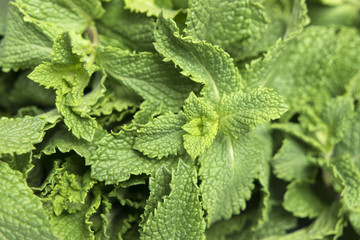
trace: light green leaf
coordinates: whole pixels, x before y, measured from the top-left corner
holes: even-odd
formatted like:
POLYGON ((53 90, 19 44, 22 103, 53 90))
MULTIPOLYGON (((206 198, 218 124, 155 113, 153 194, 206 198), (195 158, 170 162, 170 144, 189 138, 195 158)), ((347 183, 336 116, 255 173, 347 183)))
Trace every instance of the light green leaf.
POLYGON ((189 96, 185 101, 184 108, 184 112, 187 119, 190 120, 198 118, 206 118, 210 120, 216 121, 218 118, 218 116, 212 103, 210 102, 205 98, 198 98, 192 91, 189 96))
POLYGON ((360 131, 360 109, 358 109, 355 113, 354 117, 350 120, 350 122, 347 127, 343 133, 343 137, 341 141, 336 145, 334 150, 334 154, 336 157, 340 157, 344 155, 349 155, 354 162, 358 169, 359 171, 360 169, 360 157, 359 159, 360 153, 360 134, 358 134, 360 131))
POLYGON ((274 172, 277 177, 286 181, 299 180, 313 180, 317 171, 316 166, 310 162, 307 156, 307 147, 293 138, 289 137, 284 139, 283 144, 279 151, 276 154, 271 162, 273 167, 274 172))
POLYGON ((235 138, 244 133, 251 131, 259 124, 270 120, 279 118, 283 113, 287 111, 287 107, 280 95, 278 95, 273 89, 258 88, 248 93, 239 92, 224 96, 221 100, 218 113, 220 117, 219 129, 227 135, 229 135, 235 138))
POLYGON ((348 217, 351 224, 354 229, 358 235, 359 233, 360 235, 360 212, 355 212, 353 211, 349 213, 348 217))
POLYGON ((258 180, 261 185, 261 195, 260 204, 257 210, 257 215, 253 219, 254 223, 254 227, 261 225, 268 220, 269 216, 269 212, 272 206, 270 196, 270 184, 271 170, 270 161, 272 157, 273 153, 273 141, 269 126, 271 124, 264 124, 257 127, 253 132, 254 136, 254 146, 260 158, 259 171, 258 176, 258 180))
POLYGON ((44 134, 45 121, 38 118, 27 116, 23 118, 8 118, 4 117, 0 118, 0 155, 3 153, 15 153, 20 154, 29 152, 35 149, 33 145, 42 141, 44 134))
POLYGON ((100 53, 99 53, 102 60, 102 66, 108 74, 124 84, 126 86, 133 90, 146 100, 163 104, 164 110, 178 111, 183 104, 190 91, 196 89, 196 85, 187 79, 181 76, 172 64, 163 62, 162 58, 158 55, 150 53, 143 53, 135 54, 116 48, 106 47, 108 48, 99 48, 100 53))
POLYGON ((91 165, 92 172, 92 176, 100 181, 104 181, 108 184, 125 181, 125 180, 129 179, 131 174, 138 175, 144 173, 150 175, 154 175, 160 167, 164 166, 169 169, 177 164, 177 158, 168 158, 155 161, 147 158, 137 151, 133 149, 135 138, 135 132, 129 132, 123 131, 118 134, 114 135, 109 134, 102 139, 98 144, 98 148, 93 156, 86 164, 91 165))
POLYGON ((91 141, 94 136, 97 125, 96 120, 90 117, 89 112, 90 110, 89 105, 94 104, 94 101, 89 101, 85 98, 86 101, 83 101, 84 89, 88 85, 90 77, 92 73, 92 68, 82 64, 81 61, 82 56, 73 53, 72 38, 67 32, 59 35, 54 44, 53 62, 49 63, 44 63, 36 67, 34 71, 28 76, 32 80, 43 85, 47 88, 54 88, 57 94, 56 105, 59 112, 64 118, 65 123, 76 137, 91 141))
POLYGON ((52 46, 58 32, 58 30, 54 25, 37 21, 26 15, 15 3, 10 3, 9 8, 8 19, 6 27, 6 35, 0 45, 0 65, 3 69, 3 71, 15 70, 33 67, 42 62, 51 59, 52 46))
POLYGON ((55 236, 59 239, 94 239, 94 235, 92 230, 91 230, 88 222, 89 216, 88 216, 93 210, 91 209, 95 208, 96 209, 100 203, 100 195, 92 201, 89 198, 86 203, 81 205, 81 209, 75 213, 72 214, 64 213, 58 216, 54 215, 55 214, 50 214, 50 219, 52 226, 52 230, 55 236))
POLYGON ((33 193, 26 183, 26 182, 21 173, 13 170, 5 163, 0 161, 0 185, 1 189, 0 204, 0 235, 5 239, 37 239, 42 240, 56 239, 53 235, 50 229, 50 223, 44 211, 43 211, 41 202, 33 193))
POLYGON ((171 191, 169 195, 164 197, 164 203, 159 203, 154 213, 149 216, 148 220, 145 224, 141 235, 141 239, 205 239, 205 222, 203 218, 203 213, 201 204, 199 198, 200 193, 197 184, 197 178, 195 168, 188 166, 181 161, 179 161, 177 171, 173 170, 172 175, 172 180, 170 184, 171 191))
POLYGON ((125 9, 125 4, 123 0, 113 0, 104 4, 105 13, 96 25, 99 32, 100 44, 106 46, 119 47, 123 49, 142 51, 153 51, 154 33, 155 23, 153 18, 150 18, 143 14, 132 13, 128 10, 125 9))
POLYGON ((343 226, 345 225, 344 218, 339 215, 340 208, 338 202, 334 202, 331 207, 324 210, 319 216, 310 226, 282 236, 275 236, 262 239, 265 240, 310 240, 325 239, 326 236, 335 235, 341 234, 343 226))
POLYGON ((284 196, 284 200, 283 205, 286 210, 294 214, 294 216, 305 218, 305 217, 312 218, 317 217, 320 213, 324 211, 329 207, 323 199, 321 199, 317 192, 316 188, 309 183, 303 182, 294 181, 288 185, 287 190, 284 196))
MULTIPOLYGON (((357 2, 347 1, 343 3, 338 5, 331 5, 327 6, 314 4, 309 7, 309 15, 311 19, 311 23, 315 25, 325 25, 350 26, 355 25, 358 20, 358 11, 360 7, 357 2)), ((341 0, 338 2, 343 1, 341 0)))
POLYGON ((191 93, 188 99, 185 101, 184 110, 185 115, 188 121, 182 128, 187 132, 183 136, 184 142, 184 146, 189 155, 194 159, 206 149, 213 141, 217 133, 218 120, 218 116, 215 111, 214 107, 204 98, 197 98, 195 94, 191 93))
POLYGON ((302 127, 298 124, 290 122, 285 122, 287 123, 276 123, 271 125, 272 128, 275 129, 283 131, 300 140, 304 142, 310 146, 316 149, 321 151, 326 152, 323 145, 317 140, 319 139, 315 139, 307 134, 302 127))
POLYGON ((338 96, 337 98, 328 101, 321 114, 323 120, 327 126, 328 132, 327 131, 329 144, 332 146, 336 144, 343 136, 343 133, 346 129, 354 112, 354 107, 353 102, 355 101, 351 98, 338 96))
POLYGON ((94 116, 109 115, 113 113, 119 112, 120 113, 130 108, 135 107, 139 105, 141 101, 140 97, 133 91, 115 80, 112 79, 105 74, 104 73, 103 78, 106 75, 106 79, 102 80, 96 84, 94 84, 94 89, 97 84, 98 88, 97 93, 100 89, 101 91, 106 90, 100 98, 96 102, 91 108, 90 114, 94 116))
POLYGON ((228 54, 218 47, 209 44, 205 42, 194 41, 191 37, 180 37, 179 30, 176 25, 171 19, 167 20, 160 16, 157 23, 157 28, 155 32, 155 37, 156 41, 154 44, 156 50, 164 56, 166 61, 172 60, 175 64, 180 66, 183 70, 182 75, 189 76, 194 81, 205 85, 201 93, 212 102, 218 102, 223 94, 228 94, 239 91, 242 88, 241 77, 237 69, 234 65, 233 61, 228 54))
POLYGON ((214 223, 210 228, 206 229, 206 239, 209 240, 226 240, 228 236, 234 233, 235 232, 241 231, 245 226, 247 218, 245 216, 241 215, 236 215, 229 219, 220 221, 214 223))
POLYGON ((173 10, 173 5, 171 0, 160 0, 162 1, 156 0, 125 0, 125 8, 130 10, 134 12, 146 13, 148 17, 149 16, 157 16, 162 12, 163 15, 167 18, 172 18, 176 16, 179 11, 177 10, 173 10))
POLYGON ((66 212, 72 214, 80 211, 82 207, 85 203, 85 199, 89 190, 93 187, 97 180, 91 179, 89 171, 82 176, 67 172, 61 172, 58 178, 59 178, 52 190, 49 196, 46 196, 46 204, 50 204, 54 214, 59 217, 63 212, 66 212))
POLYGON ((4 35, 5 31, 5 28, 7 19, 8 7, 10 0, 5 0, 0 2, 0 35, 4 35))
POLYGON ((343 188, 341 192, 342 200, 347 210, 351 210, 360 211, 360 201, 359 203, 360 195, 360 172, 358 168, 355 164, 353 160, 347 155, 337 158, 333 158, 331 162, 332 170, 334 177, 340 179, 340 183, 343 188))
POLYGON ((360 43, 360 38, 358 34, 351 29, 343 28, 338 31, 336 28, 326 27, 311 26, 295 36, 284 41, 278 41, 268 52, 263 60, 255 60, 248 69, 243 72, 245 88, 250 89, 258 85, 273 88, 282 96, 293 112, 300 110, 307 103, 313 101, 314 97, 325 93, 331 96, 339 95, 343 93, 346 85, 358 71, 357 65, 360 64, 360 55, 353 51, 354 47, 360 43))
POLYGON ((219 133, 215 138, 212 144, 199 158, 200 167, 199 174, 201 181, 201 190, 204 208, 208 213, 207 217, 209 225, 223 218, 228 219, 234 214, 239 214, 241 210, 245 208, 246 202, 250 197, 253 186, 253 181, 258 174, 259 160, 258 155, 253 145, 253 140, 251 135, 241 135, 236 140, 219 133))
POLYGON ((56 149, 63 153, 69 152, 73 150, 80 156, 86 158, 84 159, 89 159, 94 153, 96 149, 96 143, 102 139, 106 135, 106 131, 104 130, 97 129, 95 133, 93 141, 91 143, 86 141, 82 139, 78 139, 68 131, 64 129, 60 129, 52 136, 46 144, 42 151, 44 154, 49 155, 56 153, 56 149))
POLYGON ((71 99, 71 95, 67 95, 65 96, 59 96, 56 104, 59 111, 64 117, 64 122, 72 132, 77 138, 82 138, 88 141, 92 141, 97 128, 98 128, 97 123, 95 119, 86 114, 77 112, 72 108, 68 106, 71 105, 69 99, 71 99))
POLYGON ((199 40, 205 40, 215 45, 218 45, 235 56, 237 57, 241 57, 242 50, 246 45, 250 38, 257 39, 261 36, 262 31, 267 28, 267 20, 265 14, 265 10, 263 6, 255 1, 247 0, 227 0, 229 1, 214 0, 210 1, 202 0, 193 1, 189 8, 186 22, 187 26, 185 30, 187 35, 199 40))
POLYGON ((144 154, 151 158, 156 158, 160 159, 167 156, 172 155, 180 155, 183 151, 183 142, 182 138, 185 132, 181 127, 185 124, 186 120, 184 115, 181 111, 179 114, 167 113, 169 114, 162 115, 156 118, 146 125, 141 128, 138 132, 136 139, 135 137, 134 149, 141 151, 144 154))
POLYGON ((50 22, 55 24, 60 27, 66 31, 75 31, 81 33, 86 30, 88 26, 93 20, 101 17, 104 12, 104 10, 101 5, 101 1, 97 0, 15 0, 31 17, 46 22, 50 22))
POLYGON ((146 124, 153 119, 156 115, 160 115, 163 111, 162 110, 162 104, 159 105, 157 102, 144 101, 140 106, 140 110, 135 113, 134 118, 134 124, 138 124, 142 125, 146 124))
POLYGON ((25 177, 29 177, 28 176, 29 171, 35 166, 32 163, 32 158, 33 156, 31 151, 30 153, 22 154, 21 155, 15 154, 2 154, 2 157, 1 155, 0 160, 5 162, 9 164, 9 165, 11 169, 19 171, 24 174, 25 177))
POLYGON ((291 0, 290 3, 291 7, 287 21, 287 24, 285 32, 283 38, 291 37, 296 34, 302 31, 305 26, 309 24, 312 19, 310 21, 310 19, 307 14, 307 4, 306 0, 291 0))
POLYGON ((146 223, 150 215, 150 214, 154 214, 154 212, 157 207, 159 202, 164 202, 162 201, 164 197, 165 196, 169 195, 171 190, 169 185, 171 181, 171 172, 170 172, 165 168, 160 168, 153 177, 150 177, 149 182, 150 195, 147 201, 145 206, 144 211, 142 218, 142 222, 140 224, 142 227, 146 223))
POLYGON ((247 213, 248 220, 251 220, 247 222, 246 228, 236 232, 234 234, 227 236, 226 240, 257 240, 261 239, 261 240, 265 239, 270 236, 276 235, 280 235, 284 234, 288 231, 296 227, 297 223, 297 219, 287 212, 282 208, 278 206, 274 205, 269 209, 268 216, 268 220, 256 227, 251 224, 251 221, 254 216, 255 215, 251 215, 251 212, 247 213))

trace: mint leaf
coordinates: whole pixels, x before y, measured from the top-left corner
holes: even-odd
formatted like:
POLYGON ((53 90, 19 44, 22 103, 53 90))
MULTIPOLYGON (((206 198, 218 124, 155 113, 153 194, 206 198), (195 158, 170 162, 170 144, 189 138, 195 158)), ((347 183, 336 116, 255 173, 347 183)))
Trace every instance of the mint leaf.
POLYGON ((35 68, 35 70, 28 76, 32 80, 43 85, 47 88, 54 88, 57 94, 56 103, 59 112, 64 118, 65 123, 76 137, 90 141, 93 139, 97 125, 96 121, 88 115, 87 107, 84 103, 82 98, 84 90, 89 81, 92 70, 81 64, 82 57, 73 53, 73 40, 69 34, 65 33, 59 35, 54 44, 53 62, 49 63, 44 63, 35 68), (67 74, 62 74, 67 71, 67 74))
POLYGON ((154 19, 146 17, 146 15, 142 14, 131 13, 130 11, 125 9, 125 4, 123 0, 112 0, 112 1, 104 3, 105 14, 99 20, 96 25, 99 32, 100 44, 104 46, 110 46, 124 49, 142 51, 153 51, 154 32, 155 24, 154 19))
POLYGON ((233 137, 237 137, 237 136, 252 130, 259 124, 269 120, 278 118, 287 110, 287 106, 279 95, 274 91, 270 89, 257 88, 248 93, 235 93, 224 96, 220 102, 219 111, 220 120, 219 127, 224 133, 233 137))
POLYGON ((101 6, 101 0, 73 0, 69 1, 63 0, 34 0, 18 0, 16 1, 28 14, 36 19, 46 22, 50 22, 55 24, 63 29, 67 31, 74 31, 81 32, 85 31, 92 21, 94 19, 100 18, 104 12, 104 10, 101 6))
POLYGON ((164 0, 160 1, 152 0, 147 0, 143 1, 137 0, 125 0, 125 7, 130 10, 136 12, 145 13, 149 16, 157 16, 162 12, 165 17, 167 18, 171 18, 175 17, 178 12, 178 11, 171 9, 173 8, 173 4, 171 0, 164 0))
POLYGON ((185 115, 188 120, 188 122, 181 127, 187 132, 183 135, 184 143, 184 147, 191 157, 194 159, 200 154, 208 147, 210 146, 217 133, 218 120, 218 116, 213 106, 203 98, 197 98, 192 92, 189 97, 185 102, 184 109, 185 115))
POLYGON ((153 215, 151 214, 148 219, 143 228, 141 239, 169 239, 173 238, 180 239, 205 239, 205 222, 202 217, 203 213, 199 199, 199 189, 196 184, 196 171, 179 160, 177 171, 172 173, 172 180, 170 184, 171 191, 169 195, 165 197, 163 203, 159 203, 153 215))
POLYGON ((130 174, 138 175, 143 173, 151 175, 154 175, 160 167, 164 166, 170 169, 178 161, 174 158, 157 160, 155 161, 149 159, 137 151, 133 149, 135 138, 135 133, 123 131, 115 135, 106 135, 98 144, 98 148, 95 153, 87 163, 91 165, 92 171, 92 176, 101 181, 105 181, 109 184, 124 181, 130 178, 130 174))
POLYGON ((293 213, 295 216, 304 218, 305 217, 313 218, 316 217, 328 207, 325 201, 316 194, 316 189, 310 183, 293 181, 292 183, 288 185, 287 190, 284 196, 284 200, 283 205, 286 210, 293 213))
POLYGON ((9 168, 9 166, 5 163, 0 161, 0 184, 2 193, 0 197, 0 211, 2 216, 0 220, 0 232, 3 237, 7 239, 24 239, 28 238, 45 239, 56 239, 50 229, 50 223, 42 207, 40 200, 36 197, 28 186, 20 173, 9 168), (23 202, 20 206, 19 202, 23 202), (24 203, 26 204, 26 208, 24 207, 24 203))
POLYGON ((186 22, 187 26, 186 30, 186 34, 200 40, 205 40, 215 45, 219 45, 228 52, 237 54, 234 56, 241 56, 243 47, 250 38, 258 38, 261 33, 262 29, 266 28, 268 20, 265 14, 265 10, 263 6, 255 1, 246 0, 218 1, 207 1, 201 0, 199 1, 193 1, 189 9, 186 22), (225 28, 221 26, 228 26, 225 28))
POLYGON ((199 158, 200 167, 199 174, 201 181, 200 187, 203 200, 203 205, 208 214, 207 218, 209 225, 223 218, 228 219, 234 214, 239 214, 241 210, 245 208, 246 202, 250 197, 253 186, 253 182, 258 171, 259 159, 254 148, 251 135, 245 135, 239 136, 236 140, 219 133, 215 138, 211 145, 199 158))
POLYGON ((4 0, 6 1, 2 1, 0 7, 1 11, 0 9, 0 35, 4 35, 5 31, 6 20, 7 16, 9 1, 10 0, 4 0))
POLYGON ((276 154, 271 162, 274 169, 274 172, 278 178, 283 179, 287 181, 295 180, 313 180, 317 171, 315 166, 309 159, 307 155, 306 146, 294 139, 290 138, 285 138, 282 146, 276 154))
POLYGON ((360 179, 360 172, 354 163, 354 161, 347 155, 342 156, 344 157, 338 158, 334 158, 332 161, 332 169, 334 177, 339 179, 342 186, 341 196, 343 197, 343 201, 346 208, 352 210, 357 210, 360 208, 360 204, 358 200, 358 196, 360 195, 360 189, 359 185, 360 179))
POLYGON ((146 202, 146 205, 144 209, 144 213, 142 219, 142 225, 147 222, 148 218, 149 218, 150 214, 153 214, 155 209, 156 209, 159 202, 163 200, 164 196, 170 195, 169 194, 171 190, 169 185, 171 181, 171 172, 170 172, 165 168, 160 168, 156 173, 154 176, 149 179, 149 186, 151 193, 149 197, 146 202))
POLYGON ((162 103, 164 107, 164 111, 169 110, 174 111, 179 110, 189 93, 195 86, 192 82, 187 79, 181 77, 177 70, 173 68, 171 64, 163 62, 161 57, 158 55, 147 53, 134 54, 118 49, 108 47, 108 48, 100 48, 100 56, 102 60, 102 65, 107 73, 137 93, 146 100, 153 102, 162 103), (133 69, 136 64, 137 70, 133 69))
POLYGON ((146 155, 151 158, 156 158, 160 159, 167 156, 172 155, 177 155, 182 153, 183 149, 183 145, 182 136, 184 135, 184 131, 181 127, 186 122, 185 116, 180 112, 179 114, 175 115, 171 113, 160 116, 149 123, 143 127, 138 131, 138 135, 135 139, 134 148, 140 151, 146 155))
POLYGON ((11 119, 4 117, 0 118, 0 140, 1 138, 0 147, 0 154, 5 153, 15 153, 20 154, 32 151, 34 148, 34 144, 41 142, 44 136, 44 130, 45 122, 39 118, 35 118, 27 116, 28 117, 11 119))
POLYGON ((201 93, 208 98, 212 102, 218 102, 223 94, 227 94, 238 91, 242 88, 241 77, 230 56, 221 49, 213 46, 204 42, 195 41, 191 38, 183 37, 179 34, 179 30, 173 21, 164 19, 160 16, 158 20, 155 35, 156 43, 154 43, 156 50, 164 56, 167 61, 172 61, 183 69, 182 75, 189 76, 194 81, 205 85, 201 93))
POLYGON ((6 35, 0 45, 0 67, 2 67, 4 71, 23 69, 33 67, 42 62, 51 59, 52 46, 58 32, 57 28, 51 24, 37 21, 31 18, 15 3, 10 3, 9 5, 8 20, 6 26, 6 35))

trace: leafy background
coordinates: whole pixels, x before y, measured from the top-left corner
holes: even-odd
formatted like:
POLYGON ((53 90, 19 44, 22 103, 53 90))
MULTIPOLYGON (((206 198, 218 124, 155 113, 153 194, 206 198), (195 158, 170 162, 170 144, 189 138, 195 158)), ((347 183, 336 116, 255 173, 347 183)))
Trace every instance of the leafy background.
POLYGON ((6 239, 295 239, 358 239, 360 232, 360 120, 359 97, 360 63, 359 2, 355 0, 192 0, 110 0, 2 0, 0 4, 0 169, 0 237, 6 239))

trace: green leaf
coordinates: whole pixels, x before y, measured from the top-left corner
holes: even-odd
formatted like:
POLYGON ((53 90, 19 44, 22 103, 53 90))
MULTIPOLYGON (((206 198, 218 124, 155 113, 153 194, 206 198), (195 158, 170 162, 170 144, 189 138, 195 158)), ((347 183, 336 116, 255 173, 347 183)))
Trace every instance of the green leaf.
POLYGON ((140 106, 140 110, 136 112, 136 113, 134 116, 134 123, 137 124, 144 125, 148 123, 150 121, 156 116, 161 114, 163 112, 162 109, 162 104, 159 105, 157 102, 144 101, 140 106))
POLYGON ((267 28, 267 20, 264 7, 255 1, 245 0, 231 0, 227 1, 215 0, 211 1, 201 0, 193 1, 189 8, 186 22, 187 26, 185 30, 187 35, 199 40, 205 40, 215 45, 218 45, 236 57, 241 57, 242 49, 246 47, 247 42, 251 39, 256 39, 260 37, 263 29, 267 28))
POLYGON ((207 217, 209 225, 223 218, 228 219, 234 214, 239 214, 241 210, 245 208, 246 202, 250 197, 252 188, 254 187, 253 182, 258 172, 259 160, 257 153, 253 145, 253 140, 251 135, 245 135, 239 136, 236 140, 219 133, 215 138, 212 144, 199 158, 200 167, 199 174, 201 181, 200 189, 202 194, 203 204, 204 208, 208 213, 207 217))
POLYGON ((213 106, 206 99, 202 98, 197 98, 192 92, 189 97, 185 102, 184 108, 184 112, 188 121, 182 128, 187 132, 183 136, 184 142, 184 146, 189 155, 194 159, 203 152, 206 148, 210 146, 217 133, 218 120, 218 116, 213 106))
POLYGON ((289 137, 284 139, 283 144, 279 151, 277 152, 272 161, 273 171, 277 177, 286 181, 299 180, 310 180, 314 179, 316 174, 317 170, 315 165, 309 161, 307 154, 307 147, 293 138, 289 137))
POLYGON ((108 74, 116 79, 134 91, 146 100, 163 104, 164 110, 178 111, 183 104, 190 91, 196 89, 196 85, 187 79, 181 76, 172 64, 163 62, 161 56, 150 53, 143 53, 135 54, 116 48, 106 47, 108 48, 100 48, 100 56, 102 60, 102 66, 108 74))
POLYGON ((125 4, 123 0, 113 0, 104 4, 105 13, 96 25, 99 32, 100 44, 104 46, 108 46, 119 47, 123 49, 142 51, 153 51, 154 49, 152 42, 154 41, 154 32, 155 24, 154 19, 150 18, 143 14, 132 13, 125 9, 125 4))
POLYGON ((185 115, 181 112, 178 114, 169 113, 158 117, 140 129, 136 138, 135 137, 134 149, 141 151, 144 154, 151 158, 156 158, 161 159, 170 155, 177 155, 183 153, 183 142, 182 138, 185 132, 181 127, 185 124, 186 120, 185 115))
POLYGON ((5 239, 27 239, 31 238, 36 239, 56 239, 53 235, 50 229, 50 223, 46 216, 45 212, 44 212, 40 201, 26 184, 26 182, 23 178, 22 174, 9 168, 9 166, 5 163, 0 161, 0 184, 1 188, 0 205, 1 218, 0 219, 0 230, 1 236, 5 239))
POLYGON ((343 137, 341 141, 336 145, 334 150, 334 154, 336 157, 340 157, 344 155, 349 155, 352 159, 359 170, 360 170, 359 164, 360 160, 359 155, 360 157, 360 135, 358 134, 360 131, 360 111, 358 108, 354 115, 347 127, 343 132, 343 137))
POLYGON ((353 114, 354 110, 353 99, 345 97, 340 97, 340 96, 336 98, 328 101, 322 112, 321 116, 327 126, 328 132, 328 136, 330 143, 332 146, 338 142, 343 136, 343 133, 347 127, 350 121, 349 121, 353 114))
POLYGON ((270 120, 279 118, 283 113, 287 111, 287 107, 280 95, 278 95, 273 89, 258 88, 248 93, 239 92, 224 96, 220 102, 219 111, 220 120, 219 129, 227 135, 229 135, 235 138, 244 133, 251 131, 259 124, 270 120))
POLYGON ((6 27, 6 35, 0 45, 0 65, 5 72, 12 70, 16 71, 21 68, 21 69, 33 67, 40 63, 51 59, 52 46, 58 32, 58 30, 54 25, 37 21, 25 14, 23 10, 14 3, 10 3, 9 8, 8 19, 6 27))
POLYGON ((314 4, 309 7, 309 15, 311 19, 311 23, 315 25, 327 25, 350 26, 355 25, 358 20, 358 16, 357 12, 358 12, 360 6, 355 2, 350 2, 346 1, 344 3, 332 6, 326 6, 322 5, 314 4))
POLYGON ((333 158, 331 162, 332 170, 334 177, 340 179, 340 183, 342 186, 341 196, 343 197, 342 200, 346 208, 347 209, 360 211, 360 203, 358 200, 360 197, 360 172, 358 168, 353 161, 347 154, 343 156, 338 158, 333 158))
POLYGON ((93 231, 91 230, 88 222, 89 216, 88 216, 93 210, 93 208, 97 208, 100 203, 100 195, 92 201, 88 199, 85 204, 81 204, 81 209, 75 213, 71 214, 64 213, 58 216, 54 215, 55 214, 50 214, 50 219, 52 226, 52 230, 56 236, 60 239, 70 239, 74 238, 79 239, 93 239, 94 237, 93 231))
POLYGON ((334 202, 331 206, 322 212, 319 216, 310 226, 296 231, 292 233, 281 236, 276 236, 263 239, 266 240, 306 240, 325 239, 325 236, 336 235, 341 234, 343 226, 345 225, 343 217, 339 216, 340 208, 338 202, 334 202))
POLYGON ((246 69, 243 73, 245 88, 251 89, 259 85, 274 88, 283 98, 293 112, 295 112, 300 109, 308 102, 314 101, 315 97, 324 94, 332 96, 341 95, 345 90, 346 83, 350 81, 354 75, 358 73, 358 68, 354 67, 360 62, 360 55, 349 49, 354 49, 354 45, 359 44, 360 39, 359 35, 351 29, 343 28, 338 31, 336 28, 311 26, 295 36, 284 41, 278 41, 268 52, 263 60, 256 60, 252 62, 251 67, 246 69))
POLYGON ((177 171, 173 170, 172 175, 172 180, 170 184, 171 191, 169 196, 164 197, 164 203, 159 203, 154 213, 149 216, 148 220, 145 224, 141 235, 141 239, 205 239, 205 222, 203 218, 203 213, 199 197, 199 189, 196 184, 197 180, 196 172, 194 168, 188 166, 181 161, 179 161, 177 171))
POLYGON ((69 99, 72 99, 71 98, 70 94, 66 96, 59 96, 56 104, 59 111, 64 117, 64 121, 65 123, 72 132, 77 138, 82 138, 88 141, 92 141, 93 138, 98 127, 95 119, 86 114, 80 114, 69 106, 69 99))
POLYGON ((307 182, 302 182, 294 181, 288 185, 287 190, 284 196, 284 200, 283 205, 286 210, 293 213, 296 217, 306 218, 304 217, 312 218, 317 217, 320 213, 324 211, 329 207, 323 199, 317 194, 316 189, 311 184, 307 182))
POLYGON ((211 240, 226 240, 228 236, 243 229, 246 223, 246 218, 242 215, 238 215, 226 220, 219 221, 214 223, 210 228, 206 229, 206 239, 211 240))
POLYGON ((64 117, 64 121, 65 123, 76 137, 91 141, 94 136, 97 125, 97 121, 89 116, 89 106, 95 103, 92 101, 83 101, 84 90, 89 82, 90 76, 93 73, 91 68, 81 64, 82 56, 73 53, 73 39, 71 35, 67 33, 64 33, 59 35, 54 44, 53 62, 49 63, 44 63, 36 67, 34 71, 28 76, 32 80, 43 85, 47 88, 55 88, 57 97, 56 100, 56 105, 60 114, 64 117))
POLYGON ((171 172, 170 172, 165 168, 160 168, 153 177, 150 177, 149 182, 150 195, 147 201, 145 206, 144 211, 142 218, 142 222, 139 224, 142 226, 146 223, 150 215, 153 214, 158 205, 158 203, 162 201, 164 197, 165 196, 169 195, 171 190, 169 185, 171 181, 171 172))
POLYGON ((228 94, 239 91, 242 88, 241 77, 230 56, 218 47, 213 46, 205 42, 194 41, 192 38, 180 36, 179 31, 175 23, 172 19, 167 20, 160 16, 158 20, 155 35, 156 42, 154 44, 156 50, 164 56, 166 61, 172 60, 175 64, 180 66, 183 70, 182 75, 189 76, 194 81, 205 85, 201 93, 212 102, 218 102, 223 94, 228 94))
POLYGON ((5 31, 6 22, 7 20, 8 6, 10 1, 8 0, 3 0, 5 1, 1 1, 0 6, 0 35, 4 35, 5 31))
POLYGON ((4 117, 0 118, 0 140, 1 138, 0 147, 0 154, 5 153, 15 153, 20 154, 29 152, 35 149, 33 145, 37 143, 41 142, 44 136, 44 131, 45 123, 42 119, 27 116, 23 118, 8 118, 4 117))
POLYGON ((25 72, 19 76, 16 80, 11 91, 7 95, 8 99, 16 106, 25 106, 34 105, 46 107, 55 107, 55 94, 53 90, 48 90, 36 83, 30 80, 27 76, 30 72, 25 72))
MULTIPOLYGON (((297 219, 287 212, 282 208, 278 206, 274 205, 269 209, 268 216, 268 220, 256 227, 255 227, 247 222, 246 228, 240 230, 226 237, 227 240, 250 240, 267 239, 267 237, 275 235, 281 235, 294 228, 297 224, 297 219)), ((251 221, 254 216, 250 212, 245 216, 251 221)))
POLYGON ((21 155, 15 154, 4 154, 0 157, 1 161, 7 162, 12 169, 15 170, 19 171, 24 174, 25 177, 27 177, 30 170, 34 167, 32 163, 32 158, 33 156, 31 152, 30 153, 22 154, 21 155))
POLYGON ((81 33, 87 29, 88 25, 95 19, 99 18, 103 15, 104 11, 101 5, 101 1, 97 0, 30 0, 15 0, 30 16, 42 21, 46 22, 50 22, 55 24, 60 27, 66 31, 75 31, 81 33))
POLYGON ((130 174, 138 175, 144 173, 150 175, 154 175, 160 167, 164 166, 169 169, 173 166, 177 164, 177 158, 166 158, 155 161, 147 158, 140 153, 133 149, 135 138, 135 133, 131 132, 123 131, 115 135, 110 134, 104 137, 98 144, 98 148, 87 164, 91 165, 92 173, 91 171, 93 177, 101 181, 106 181, 107 184, 110 184, 124 181, 130 178, 130 174))
POLYGON ((359 233, 360 235, 360 213, 358 212, 353 212, 353 211, 349 213, 348 217, 350 222, 352 226, 358 235, 359 233))
POLYGON ((315 139, 311 136, 308 136, 306 132, 305 132, 303 128, 301 128, 300 124, 298 124, 290 122, 285 122, 287 123, 276 123, 271 125, 272 128, 275 129, 283 131, 300 140, 312 147, 316 149, 321 151, 326 152, 323 145, 317 140, 319 139, 315 139))
POLYGON ((272 159, 273 151, 273 141, 269 126, 269 124, 264 124, 257 127, 254 131, 254 146, 258 154, 260 159, 259 163, 259 167, 258 180, 261 185, 261 189, 260 202, 259 207, 256 209, 253 220, 254 224, 254 228, 262 224, 268 220, 270 211, 272 206, 272 200, 270 197, 270 185, 271 171, 270 160, 272 159))
POLYGON ((94 153, 96 149, 96 143, 102 139, 106 134, 107 132, 104 130, 97 129, 95 133, 93 141, 91 143, 82 139, 78 139, 68 131, 61 129, 56 132, 49 140, 46 145, 43 149, 42 152, 47 155, 55 154, 57 148, 61 153, 67 153, 73 150, 80 156, 86 158, 84 159, 89 159, 94 153))
POLYGON ((162 1, 154 0, 125 0, 125 8, 130 10, 134 12, 146 13, 148 17, 149 16, 157 16, 162 12, 163 15, 167 18, 172 18, 176 16, 179 11, 175 10, 172 9, 173 5, 171 0, 160 0, 162 1))

